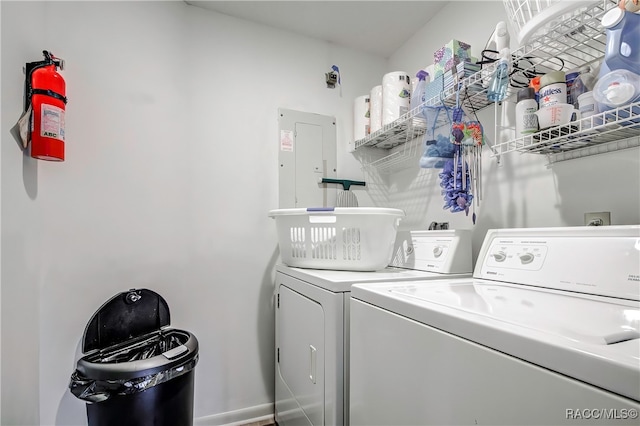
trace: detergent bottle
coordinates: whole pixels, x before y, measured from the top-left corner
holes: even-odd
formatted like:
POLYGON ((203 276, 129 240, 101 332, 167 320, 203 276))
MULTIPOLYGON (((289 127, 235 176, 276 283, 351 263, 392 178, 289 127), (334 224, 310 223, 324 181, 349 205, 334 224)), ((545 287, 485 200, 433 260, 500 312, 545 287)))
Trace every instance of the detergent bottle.
POLYGON ((600 78, 610 71, 620 69, 626 69, 636 74, 640 74, 640 14, 633 13, 620 8, 613 8, 606 13, 602 18, 601 22, 606 29, 606 35, 607 39, 603 66, 601 67, 600 78))

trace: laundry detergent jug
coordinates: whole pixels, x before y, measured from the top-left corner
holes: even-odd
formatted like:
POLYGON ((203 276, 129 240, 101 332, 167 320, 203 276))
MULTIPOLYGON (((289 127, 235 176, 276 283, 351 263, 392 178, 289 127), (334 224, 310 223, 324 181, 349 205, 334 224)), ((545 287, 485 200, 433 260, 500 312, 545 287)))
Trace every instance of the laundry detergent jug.
POLYGON ((601 22, 606 29, 606 35, 607 39, 604 60, 606 67, 602 66, 601 76, 611 71, 618 69, 626 69, 636 74, 640 74, 640 14, 633 13, 619 8, 613 8, 606 13, 602 18, 601 22))

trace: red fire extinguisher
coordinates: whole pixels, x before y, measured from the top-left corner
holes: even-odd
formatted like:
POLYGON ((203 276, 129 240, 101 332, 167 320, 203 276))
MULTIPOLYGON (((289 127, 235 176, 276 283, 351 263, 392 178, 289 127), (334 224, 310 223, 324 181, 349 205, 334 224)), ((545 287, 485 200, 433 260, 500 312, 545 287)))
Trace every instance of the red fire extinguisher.
POLYGON ((49 51, 43 51, 44 61, 27 63, 25 69, 26 74, 25 91, 25 112, 31 104, 32 114, 30 134, 31 144, 31 157, 39 159, 53 161, 64 161, 65 155, 65 108, 67 101, 65 79, 56 71, 64 69, 64 61, 54 56, 49 51))

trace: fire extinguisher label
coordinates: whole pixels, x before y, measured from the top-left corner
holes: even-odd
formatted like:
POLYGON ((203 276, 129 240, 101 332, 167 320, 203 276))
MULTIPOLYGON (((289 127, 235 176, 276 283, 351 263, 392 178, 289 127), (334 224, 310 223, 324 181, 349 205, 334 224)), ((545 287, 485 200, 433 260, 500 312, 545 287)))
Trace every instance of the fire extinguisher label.
POLYGON ((52 138, 64 141, 65 137, 65 111, 57 106, 45 104, 41 104, 41 136, 52 138))

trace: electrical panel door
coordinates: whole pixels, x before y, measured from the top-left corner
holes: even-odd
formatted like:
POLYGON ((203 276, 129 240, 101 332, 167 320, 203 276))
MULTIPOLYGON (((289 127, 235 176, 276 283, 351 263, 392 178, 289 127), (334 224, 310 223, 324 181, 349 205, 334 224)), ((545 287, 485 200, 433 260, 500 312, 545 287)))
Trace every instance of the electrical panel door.
POLYGON ((334 184, 321 184, 321 178, 336 178, 337 157, 336 152, 336 131, 335 118, 322 115, 290 110, 279 109, 279 208, 312 207, 326 207, 335 205, 336 195, 339 188, 334 184))

